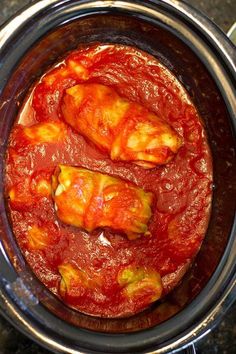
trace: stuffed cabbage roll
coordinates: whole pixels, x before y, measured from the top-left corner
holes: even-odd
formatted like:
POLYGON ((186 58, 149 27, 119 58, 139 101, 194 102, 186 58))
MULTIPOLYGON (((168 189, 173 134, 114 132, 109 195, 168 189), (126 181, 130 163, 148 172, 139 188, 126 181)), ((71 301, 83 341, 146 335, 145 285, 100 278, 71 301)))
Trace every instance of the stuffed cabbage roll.
POLYGON ((55 143, 64 140, 67 133, 67 129, 65 125, 61 122, 42 122, 44 123, 39 123, 31 126, 29 127, 23 127, 23 129, 22 133, 24 138, 31 144, 53 143, 55 143))
POLYGON ((161 297, 163 288, 160 274, 154 270, 148 269, 142 267, 128 266, 119 272, 118 277, 118 281, 119 285, 123 288, 122 292, 124 296, 133 299, 143 298, 145 297, 149 299, 149 303, 153 302, 157 300, 161 297))
POLYGON ((147 168, 151 168, 161 164, 165 164, 173 158, 182 144, 181 139, 172 127, 166 122, 155 115, 139 104, 127 100, 119 96, 114 89, 100 84, 80 84, 67 89, 63 98, 62 113, 65 121, 69 124, 78 132, 91 141, 97 146, 108 153, 112 160, 119 160, 130 161, 147 168))
POLYGON ((59 219, 65 223, 82 228, 88 231, 92 231, 100 227, 108 227, 115 230, 124 232, 130 239, 139 237, 142 234, 148 234, 148 227, 147 225, 152 214, 151 207, 153 201, 153 197, 152 193, 146 192, 142 189, 137 187, 131 183, 107 175, 81 168, 59 165, 56 169, 52 179, 52 187, 56 213, 59 219))
POLYGON ((59 285, 59 291, 62 298, 66 298, 72 305, 73 302, 77 303, 78 299, 83 297, 87 292, 87 296, 89 291, 95 292, 97 288, 99 288, 101 284, 101 277, 96 274, 92 274, 92 276, 89 276, 87 269, 81 269, 74 264, 66 262, 58 265, 58 271, 61 276, 61 279, 59 285))

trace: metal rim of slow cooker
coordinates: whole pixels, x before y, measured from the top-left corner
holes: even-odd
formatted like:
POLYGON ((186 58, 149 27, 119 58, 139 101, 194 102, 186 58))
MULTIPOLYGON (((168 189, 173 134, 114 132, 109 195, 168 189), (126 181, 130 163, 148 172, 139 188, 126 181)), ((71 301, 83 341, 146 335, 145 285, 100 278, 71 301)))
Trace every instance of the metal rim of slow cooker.
MULTIPOLYGON (((2 65, 0 69, 0 90, 4 87, 8 77, 27 49, 37 40, 55 26, 93 14, 123 13, 143 19, 154 24, 158 23, 182 38, 201 58, 215 79, 223 95, 232 119, 232 124, 236 131, 236 124, 232 117, 236 115, 235 96, 233 90, 236 80, 234 62, 235 49, 216 26, 187 4, 169 0, 144 2, 144 0, 130 1, 83 1, 73 2, 66 0, 58 1, 42 0, 37 3, 28 7, 1 29, 0 37, 2 65), (17 37, 23 32, 25 37, 17 44, 17 37), (217 71, 213 65, 212 57, 217 65, 217 71), (32 31, 25 31, 31 26, 32 31), (15 47, 10 46, 14 40, 15 47), (217 50, 217 57, 213 52, 217 50)), ((219 265, 207 285, 192 303, 178 314, 164 323, 142 332, 126 334, 105 334, 74 328, 50 314, 39 304, 34 307, 34 314, 20 305, 16 298, 10 298, 2 283, 2 291, 0 291, 0 300, 5 309, 1 312, 10 322, 28 336, 47 348, 62 352, 77 353, 81 352, 122 353, 133 351, 138 352, 145 352, 154 350, 158 353, 165 353, 171 350, 176 350, 181 344, 182 348, 201 335, 206 331, 206 327, 215 322, 219 318, 219 314, 228 308, 236 294, 236 284, 235 271, 236 267, 234 250, 236 245, 235 234, 236 224, 232 228, 227 247, 219 265), (34 320, 37 312, 38 318, 34 320)), ((2 245, 1 250, 1 277, 16 279, 17 275, 10 263, 2 245)))

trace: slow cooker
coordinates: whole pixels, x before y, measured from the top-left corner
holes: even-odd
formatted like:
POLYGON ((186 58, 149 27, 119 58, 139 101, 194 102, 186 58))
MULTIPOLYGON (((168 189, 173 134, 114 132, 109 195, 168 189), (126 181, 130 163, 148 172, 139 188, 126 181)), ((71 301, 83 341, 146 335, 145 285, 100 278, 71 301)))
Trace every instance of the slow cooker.
POLYGON ((0 228, 1 233, 0 252, 0 313, 15 326, 32 339, 54 352, 73 353, 165 353, 185 348, 189 352, 194 352, 193 343, 218 321, 236 298, 236 224, 235 220, 236 180, 235 152, 236 148, 236 99, 235 48, 222 32, 205 17, 183 2, 167 0, 104 1, 86 0, 75 1, 65 0, 42 0, 29 6, 0 29, 0 125, 1 147, 1 172, 0 179, 1 207, 0 228), (141 314, 125 319, 101 319, 85 315, 68 308, 50 293, 35 277, 22 256, 13 235, 4 198, 4 158, 10 131, 20 106, 29 88, 42 73, 67 52, 82 43, 93 42, 121 43, 135 46, 153 55, 171 70, 184 86, 198 110, 206 128, 213 158, 214 176, 214 189, 211 218, 206 236, 201 249, 192 266, 179 286, 161 303, 155 304, 141 314))

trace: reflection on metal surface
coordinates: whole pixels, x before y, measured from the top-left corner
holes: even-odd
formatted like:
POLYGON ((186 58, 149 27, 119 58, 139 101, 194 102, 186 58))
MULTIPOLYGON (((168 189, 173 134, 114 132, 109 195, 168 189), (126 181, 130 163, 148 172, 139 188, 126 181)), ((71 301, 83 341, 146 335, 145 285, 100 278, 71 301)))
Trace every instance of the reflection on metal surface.
POLYGON ((232 26, 227 33, 227 35, 234 44, 236 45, 236 21, 232 26))
POLYGON ((183 354, 185 353, 186 354, 196 354, 196 350, 194 344, 192 344, 184 350, 183 354))
POLYGON ((25 19, 34 15, 38 12, 44 7, 50 4, 55 3, 58 1, 56 0, 42 0, 44 1, 40 1, 37 3, 28 8, 15 17, 7 24, 0 30, 0 48, 2 48, 4 43, 5 44, 9 37, 9 34, 11 34, 24 23, 25 19))
POLYGON ((37 305, 39 301, 38 300, 25 285, 22 279, 18 277, 15 281, 11 283, 9 282, 6 283, 5 287, 10 296, 14 297, 14 298, 20 307, 24 310, 25 310, 30 307, 33 306, 37 305))

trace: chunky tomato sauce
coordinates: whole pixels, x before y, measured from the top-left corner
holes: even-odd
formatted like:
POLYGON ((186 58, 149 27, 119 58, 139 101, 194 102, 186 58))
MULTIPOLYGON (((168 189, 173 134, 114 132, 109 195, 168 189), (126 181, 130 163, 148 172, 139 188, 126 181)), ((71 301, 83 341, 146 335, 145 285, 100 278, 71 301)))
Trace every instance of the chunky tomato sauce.
POLYGON ((13 228, 18 244, 31 268, 44 285, 68 305, 81 311, 93 315, 107 317, 127 316, 140 311, 147 307, 150 302, 148 290, 134 300, 124 296, 117 281, 120 270, 130 266, 143 269, 152 269, 160 274, 163 288, 162 297, 175 287, 199 250, 207 228, 210 210, 212 191, 212 171, 211 158, 204 129, 197 112, 184 89, 172 73, 153 57, 135 48, 110 44, 85 47, 71 53, 61 62, 45 74, 35 86, 22 108, 10 137, 6 160, 6 194, 9 200, 9 209, 13 228), (149 169, 127 162, 118 161, 113 162, 105 152, 101 151, 69 126, 64 137, 55 141, 46 140, 38 144, 34 137, 31 144, 22 134, 23 129, 39 122, 57 122, 61 120, 61 100, 66 89, 82 82, 103 84, 114 88, 120 96, 142 105, 170 124, 182 139, 183 143, 173 160, 164 165, 149 169), (57 164, 62 164, 81 167, 127 180, 155 196, 151 219, 148 226, 149 234, 131 241, 123 234, 107 228, 99 229, 89 233, 79 228, 67 225, 60 221, 56 215, 50 189, 51 178, 57 164), (89 280, 83 290, 73 289, 64 296, 59 290, 61 280, 60 265, 69 263, 84 272, 89 280))

